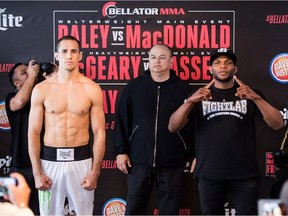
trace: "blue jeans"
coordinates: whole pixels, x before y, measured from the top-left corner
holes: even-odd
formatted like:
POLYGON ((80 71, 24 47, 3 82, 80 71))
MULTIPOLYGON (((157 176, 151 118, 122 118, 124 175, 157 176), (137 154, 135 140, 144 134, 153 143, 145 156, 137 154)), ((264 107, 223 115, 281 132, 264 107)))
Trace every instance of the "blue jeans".
POLYGON ((244 180, 232 180, 218 181, 199 178, 199 183, 198 185, 200 200, 202 214, 207 215, 225 215, 224 205, 227 201, 227 197, 228 193, 229 193, 236 211, 236 215, 257 215, 257 203, 259 191, 259 186, 260 178, 255 178, 244 180))

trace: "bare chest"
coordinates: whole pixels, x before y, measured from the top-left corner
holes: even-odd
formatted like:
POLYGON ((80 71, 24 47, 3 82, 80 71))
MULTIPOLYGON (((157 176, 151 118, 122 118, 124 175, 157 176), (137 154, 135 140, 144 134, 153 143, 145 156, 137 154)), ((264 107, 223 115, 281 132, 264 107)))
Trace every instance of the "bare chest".
POLYGON ((55 86, 50 89, 45 97, 44 105, 45 107, 46 112, 53 114, 74 113, 72 114, 81 115, 88 113, 90 109, 91 105, 91 101, 87 95, 84 88, 82 86, 78 85, 76 86, 55 86))

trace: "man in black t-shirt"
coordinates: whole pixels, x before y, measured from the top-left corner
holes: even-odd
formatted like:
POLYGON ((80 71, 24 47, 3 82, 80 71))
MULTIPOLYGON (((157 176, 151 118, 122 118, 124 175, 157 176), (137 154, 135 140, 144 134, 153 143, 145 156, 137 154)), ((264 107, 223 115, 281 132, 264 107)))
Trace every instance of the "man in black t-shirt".
MULTIPOLYGON (((256 215, 260 173, 258 168, 255 141, 255 120, 254 116, 258 116, 264 120, 274 131, 283 127, 283 119, 280 111, 275 108, 268 103, 260 92, 252 89, 246 85, 235 76, 237 71, 236 60, 236 55, 230 50, 226 48, 221 48, 214 51, 210 58, 211 65, 210 69, 213 79, 210 83, 194 92, 172 115, 169 122, 169 131, 174 132, 178 131, 189 121, 195 121, 196 157, 195 162, 197 159, 194 175, 200 179, 198 184, 201 208, 202 213, 206 215, 225 215, 224 205, 226 201, 228 192, 231 198, 238 215, 256 215)), ((190 172, 194 171, 193 165, 190 172)))
POLYGON ((38 192, 35 187, 34 176, 33 178, 32 168, 28 152, 28 119, 30 108, 30 97, 34 86, 37 82, 39 70, 39 64, 34 64, 34 60, 31 60, 28 65, 22 63, 18 63, 14 65, 11 69, 9 73, 9 80, 11 84, 15 87, 15 91, 11 92, 7 94, 5 102, 6 110, 9 121, 11 129, 11 153, 12 157, 11 166, 11 172, 18 172, 22 174, 25 178, 28 184, 31 189, 31 194, 30 199, 29 206, 35 215, 39 215, 38 192))

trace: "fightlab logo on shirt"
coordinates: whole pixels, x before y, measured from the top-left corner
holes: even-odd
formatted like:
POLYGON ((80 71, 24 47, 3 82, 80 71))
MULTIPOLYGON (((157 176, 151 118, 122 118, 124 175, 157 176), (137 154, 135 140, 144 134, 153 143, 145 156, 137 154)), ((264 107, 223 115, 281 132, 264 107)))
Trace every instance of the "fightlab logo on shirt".
POLYGON ((5 31, 9 28, 18 27, 23 27, 22 23, 23 19, 23 17, 21 16, 15 16, 12 14, 8 14, 4 12, 6 12, 6 8, 0 8, 0 29, 1 31, 5 31))
POLYGON ((221 116, 226 115, 233 116, 237 117, 241 119, 243 118, 241 114, 246 114, 247 112, 247 100, 236 100, 238 101, 233 102, 235 101, 202 101, 203 116, 204 116, 208 115, 207 119, 210 119, 217 116, 221 116))

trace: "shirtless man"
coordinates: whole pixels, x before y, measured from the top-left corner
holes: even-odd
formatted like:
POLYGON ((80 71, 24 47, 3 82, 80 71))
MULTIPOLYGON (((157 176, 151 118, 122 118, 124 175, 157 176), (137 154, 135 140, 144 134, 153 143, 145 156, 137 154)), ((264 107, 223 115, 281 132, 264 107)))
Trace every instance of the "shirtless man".
POLYGON ((36 188, 39 188, 39 198, 41 215, 64 215, 64 201, 67 196, 70 210, 74 210, 77 215, 93 215, 94 189, 96 188, 101 166, 105 151, 105 119, 103 109, 103 101, 101 88, 95 82, 84 76, 79 71, 78 63, 82 58, 82 54, 80 51, 80 44, 78 40, 71 36, 65 36, 57 41, 57 50, 55 53, 55 58, 59 63, 58 73, 52 77, 36 85, 32 93, 28 135, 29 141, 29 154, 31 159, 36 188), (90 124, 93 132, 93 161, 88 143, 89 141, 89 128, 90 124), (44 141, 44 145, 40 146, 40 134, 43 123, 45 128, 44 141))

